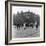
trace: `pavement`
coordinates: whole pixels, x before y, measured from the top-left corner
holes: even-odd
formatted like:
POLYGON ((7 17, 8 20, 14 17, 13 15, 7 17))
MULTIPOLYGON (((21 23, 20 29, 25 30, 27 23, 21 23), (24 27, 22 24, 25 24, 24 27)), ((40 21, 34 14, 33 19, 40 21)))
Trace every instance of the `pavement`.
POLYGON ((30 27, 27 27, 25 30, 24 27, 19 28, 17 29, 14 25, 12 28, 12 37, 15 38, 26 38, 30 37, 28 38, 33 37, 39 37, 40 35, 40 25, 37 29, 34 25, 34 28, 30 27))

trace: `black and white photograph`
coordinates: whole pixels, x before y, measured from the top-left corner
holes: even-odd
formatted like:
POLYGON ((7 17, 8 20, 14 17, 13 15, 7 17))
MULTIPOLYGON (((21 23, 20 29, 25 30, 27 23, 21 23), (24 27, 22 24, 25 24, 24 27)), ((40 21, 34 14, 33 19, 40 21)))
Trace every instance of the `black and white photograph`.
POLYGON ((12 9, 13 11, 12 12, 13 22, 12 20, 13 25, 12 23, 13 27, 12 25, 12 31, 13 35, 12 33, 13 37, 18 38, 27 38, 36 37, 40 37, 40 20, 41 8, 40 7, 36 8, 38 7, 27 7, 23 6, 25 7, 21 6, 13 6, 12 9))
POLYGON ((16 43, 18 44, 21 43, 19 44, 24 43, 40 43, 45 42, 45 8, 44 10, 45 6, 45 3, 43 2, 28 2, 24 1, 24 2, 19 1, 21 2, 18 1, 14 2, 6 2, 6 16, 7 14, 6 19, 7 17, 6 22, 7 26, 6 24, 6 31, 7 29, 5 36, 6 34, 6 44, 15 44, 16 43), (7 8, 7 6, 8 6, 8 7, 7 8))

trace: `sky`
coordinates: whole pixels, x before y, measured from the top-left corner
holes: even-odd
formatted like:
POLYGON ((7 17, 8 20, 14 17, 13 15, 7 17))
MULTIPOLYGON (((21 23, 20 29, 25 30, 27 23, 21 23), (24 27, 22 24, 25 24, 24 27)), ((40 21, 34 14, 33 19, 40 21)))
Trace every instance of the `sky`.
POLYGON ((18 11, 20 14, 21 11, 25 12, 29 10, 31 10, 29 11, 39 15, 40 17, 41 13, 41 7, 31 7, 19 6, 12 6, 12 15, 15 14, 17 14, 18 11))

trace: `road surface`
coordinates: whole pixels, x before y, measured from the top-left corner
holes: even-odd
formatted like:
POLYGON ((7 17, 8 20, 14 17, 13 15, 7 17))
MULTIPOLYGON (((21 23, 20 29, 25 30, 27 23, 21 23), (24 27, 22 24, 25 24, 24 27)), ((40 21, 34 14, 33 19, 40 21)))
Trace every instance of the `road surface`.
POLYGON ((32 28, 33 27, 27 27, 25 30, 24 27, 22 27, 18 29, 14 26, 12 28, 12 38, 26 38, 30 37, 28 38, 33 37, 39 37, 40 35, 40 28, 39 26, 37 30, 36 27, 32 28))

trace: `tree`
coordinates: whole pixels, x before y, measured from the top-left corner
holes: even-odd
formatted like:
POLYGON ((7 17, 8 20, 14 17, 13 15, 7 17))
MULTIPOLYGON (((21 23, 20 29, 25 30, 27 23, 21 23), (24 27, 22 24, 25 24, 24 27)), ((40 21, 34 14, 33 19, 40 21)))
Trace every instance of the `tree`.
POLYGON ((13 18, 13 23, 15 24, 19 24, 30 23, 35 23, 35 21, 38 21, 39 24, 39 15, 33 14, 35 13, 28 11, 29 12, 25 12, 21 11, 21 13, 17 12, 16 16, 14 13, 13 18))

